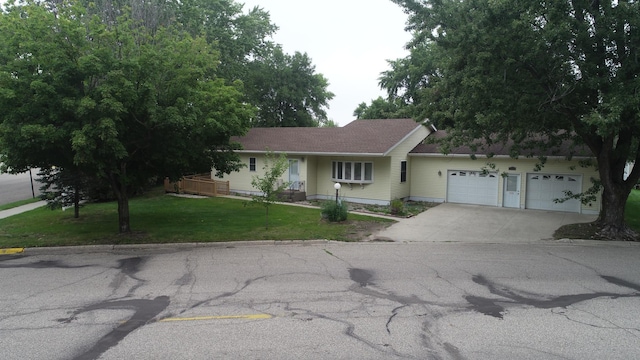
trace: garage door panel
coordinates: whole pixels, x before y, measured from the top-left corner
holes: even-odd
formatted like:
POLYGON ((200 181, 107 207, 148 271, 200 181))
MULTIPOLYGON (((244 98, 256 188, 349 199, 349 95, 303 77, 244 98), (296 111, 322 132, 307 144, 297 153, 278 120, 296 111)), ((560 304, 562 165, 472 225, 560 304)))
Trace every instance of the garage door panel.
POLYGON ((485 173, 478 171, 448 171, 447 194, 447 202, 497 206, 498 192, 498 176, 496 172, 485 173))
POLYGON ((533 209, 558 211, 573 212, 580 212, 580 201, 573 199, 563 202, 555 202, 555 200, 564 198, 566 191, 570 191, 575 194, 580 192, 581 186, 581 176, 557 174, 527 174, 526 208, 533 209))

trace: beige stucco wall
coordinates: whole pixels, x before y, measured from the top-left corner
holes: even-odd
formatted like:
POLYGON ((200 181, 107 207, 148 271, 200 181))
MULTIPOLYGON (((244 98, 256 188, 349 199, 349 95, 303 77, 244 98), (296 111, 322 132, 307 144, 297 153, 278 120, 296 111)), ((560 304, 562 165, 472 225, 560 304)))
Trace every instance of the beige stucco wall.
MULTIPOLYGON (((221 179, 230 182, 230 187, 232 192, 239 192, 248 193, 256 190, 251 187, 251 182, 253 175, 261 174, 263 173, 264 159, 264 155, 255 155, 239 154, 242 163, 246 165, 237 172, 233 172, 229 174, 225 174, 221 179), (249 170, 249 157, 256 157, 256 172, 250 172, 249 170)), ((212 177, 215 178, 215 169, 212 172, 212 177)))
POLYGON ((305 167, 305 171, 306 191, 308 197, 311 194, 317 194, 317 165, 318 161, 316 156, 304 156, 305 167))
MULTIPOLYGON (((257 193, 256 189, 252 187, 251 183, 253 176, 263 176, 266 156, 263 154, 249 154, 241 153, 240 156, 241 162, 246 165, 240 171, 229 174, 223 176, 222 180, 228 180, 230 183, 231 192, 244 193, 242 194, 257 193), (249 170, 249 157, 256 157, 256 171, 254 172, 249 170)), ((294 159, 298 160, 299 168, 299 180, 304 181, 305 189, 309 186, 308 180, 309 176, 309 170, 313 173, 315 166, 311 160, 312 164, 309 164, 308 157, 300 156, 287 156, 288 159, 294 159)), ((289 181, 289 171, 287 169, 280 178, 283 181, 289 181)), ((215 169, 211 174, 215 179, 215 169)))
POLYGON ((422 126, 394 148, 389 154, 390 159, 389 194, 389 200, 408 198, 411 194, 411 163, 408 154, 412 149, 426 138, 430 134, 430 129, 425 126, 422 126), (407 181, 403 183, 400 181, 401 163, 402 160, 407 161, 407 181))
MULTIPOLYGON (((410 156, 411 170, 410 174, 411 180, 411 199, 416 200, 441 202, 446 201, 447 187, 447 170, 462 170, 479 171, 488 167, 486 163, 490 162, 485 158, 471 159, 467 156, 462 157, 446 156, 410 156)), ((508 173, 513 174, 520 174, 521 185, 520 198, 520 206, 524 209, 527 180, 527 174, 535 172, 536 159, 493 158, 489 161, 494 164, 496 169, 489 169, 500 174, 508 173), (508 169, 515 166, 515 170, 508 169)), ((550 158, 544 166, 538 173, 547 174, 582 175, 582 191, 585 191, 591 187, 591 178, 598 178, 597 170, 593 167, 587 168, 580 167, 576 160, 572 161, 556 158, 550 158)), ((590 205, 581 205, 582 213, 597 213, 600 208, 600 197, 590 205)), ((502 207, 504 182, 502 179, 499 183, 498 195, 499 194, 498 204, 502 207)))
POLYGON ((374 157, 354 157, 325 156, 317 158, 317 189, 316 194, 311 194, 307 193, 307 197, 322 199, 328 199, 335 198, 335 194, 334 183, 331 178, 332 172, 332 161, 373 162, 373 183, 360 185, 356 183, 341 183, 342 187, 338 195, 347 201, 365 203, 376 203, 385 204, 389 202, 389 180, 387 175, 390 169, 390 158, 374 157))

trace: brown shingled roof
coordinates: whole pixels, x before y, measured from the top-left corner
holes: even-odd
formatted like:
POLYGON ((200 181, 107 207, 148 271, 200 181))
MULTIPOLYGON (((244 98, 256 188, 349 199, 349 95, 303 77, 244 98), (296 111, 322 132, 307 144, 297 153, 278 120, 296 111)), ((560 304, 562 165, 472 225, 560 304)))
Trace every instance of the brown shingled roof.
MULTIPOLYGON (((553 148, 542 151, 526 150, 527 153, 522 153, 521 156, 537 156, 541 155, 548 156, 559 156, 563 157, 572 156, 589 157, 593 156, 587 147, 581 146, 576 147, 571 145, 570 141, 566 141, 559 147, 553 148)), ((495 156, 509 156, 512 142, 505 144, 495 144, 486 149, 478 148, 478 151, 472 152, 469 146, 461 146, 450 149, 449 155, 468 155, 472 154, 479 155, 492 154, 495 156)), ((421 143, 411 150, 409 154, 433 154, 442 155, 438 144, 430 143, 421 143)), ((441 139, 447 136, 446 131, 439 130, 428 135, 430 138, 441 139)))
POLYGON ((251 128, 245 136, 232 138, 243 146, 243 150, 260 152, 269 150, 277 152, 285 152, 291 154, 319 153, 346 154, 383 154, 390 150, 405 137, 417 129, 422 125, 411 119, 390 119, 370 120, 356 120, 343 127, 333 128, 287 127, 275 128, 251 128))

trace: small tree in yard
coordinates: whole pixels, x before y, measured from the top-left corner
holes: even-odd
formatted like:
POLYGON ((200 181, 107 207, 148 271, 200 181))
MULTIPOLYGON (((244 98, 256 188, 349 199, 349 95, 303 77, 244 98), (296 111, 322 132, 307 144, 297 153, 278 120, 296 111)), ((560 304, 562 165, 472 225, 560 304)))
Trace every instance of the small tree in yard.
POLYGON ((269 206, 278 200, 278 194, 288 188, 291 182, 284 182, 277 187, 277 181, 288 168, 289 164, 286 156, 283 152, 277 159, 273 152, 267 152, 265 159, 265 164, 263 168, 264 172, 264 176, 253 176, 251 183, 253 187, 259 190, 262 194, 252 196, 253 202, 261 204, 265 207, 266 213, 266 219, 265 226, 268 230, 268 222, 269 206))

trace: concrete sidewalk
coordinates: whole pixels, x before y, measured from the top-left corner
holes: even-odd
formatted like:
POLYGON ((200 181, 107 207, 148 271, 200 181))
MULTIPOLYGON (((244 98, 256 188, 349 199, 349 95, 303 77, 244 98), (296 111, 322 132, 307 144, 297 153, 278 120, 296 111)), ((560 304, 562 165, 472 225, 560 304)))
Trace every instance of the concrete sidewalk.
POLYGON ((412 218, 399 220, 399 222, 371 236, 369 240, 392 240, 398 242, 454 242, 477 243, 520 243, 533 242, 552 239, 555 231, 561 226, 566 224, 590 222, 596 220, 597 216, 572 213, 533 210, 513 209, 496 207, 443 203, 412 218))
POLYGON ((5 210, 0 211, 0 219, 2 219, 18 214, 32 210, 47 205, 46 201, 39 201, 37 202, 28 204, 20 206, 5 210))

